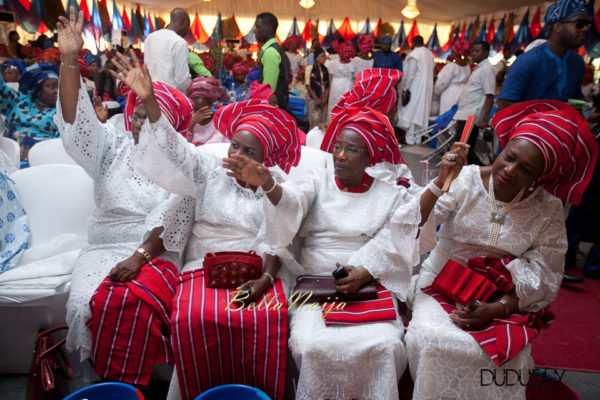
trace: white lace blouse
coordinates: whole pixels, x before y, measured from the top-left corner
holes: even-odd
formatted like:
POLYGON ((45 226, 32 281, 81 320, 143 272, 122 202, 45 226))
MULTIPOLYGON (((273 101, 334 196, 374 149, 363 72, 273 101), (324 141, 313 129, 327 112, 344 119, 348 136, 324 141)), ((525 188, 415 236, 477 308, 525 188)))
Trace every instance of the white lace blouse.
POLYGON ((419 239, 415 239, 419 230, 420 216, 420 196, 415 196, 413 200, 397 210, 391 221, 392 237, 397 250, 406 254, 414 266, 418 263, 419 255, 432 250, 428 259, 423 262, 417 288, 428 286, 450 258, 466 265, 467 259, 478 256, 515 257, 507 266, 516 287, 520 311, 536 311, 548 305, 557 295, 562 279, 564 260, 567 245, 562 202, 542 188, 538 188, 530 196, 523 200, 508 214, 499 234, 498 245, 493 247, 487 245, 491 225, 487 191, 483 185, 478 166, 466 166, 452 183, 449 192, 439 198, 427 221, 421 229, 419 239), (435 229, 442 224, 437 235, 435 229))

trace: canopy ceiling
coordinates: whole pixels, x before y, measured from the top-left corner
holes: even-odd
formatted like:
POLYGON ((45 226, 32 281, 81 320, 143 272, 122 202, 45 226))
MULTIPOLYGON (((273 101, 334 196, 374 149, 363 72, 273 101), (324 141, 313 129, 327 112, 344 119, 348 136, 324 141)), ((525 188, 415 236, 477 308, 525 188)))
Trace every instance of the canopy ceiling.
MULTIPOLYGON (((346 17, 357 20, 363 20, 369 16, 374 24, 379 17, 386 21, 399 21, 405 18, 401 14, 402 9, 406 4, 406 0, 314 0, 317 4, 308 10, 304 9, 298 4, 298 0, 213 0, 206 2, 199 0, 174 0, 167 2, 163 0, 133 0, 133 2, 157 11, 166 12, 175 7, 181 7, 192 13, 196 12, 207 15, 215 15, 220 12, 224 17, 234 14, 241 17, 251 17, 263 11, 269 11, 281 18, 317 19, 326 20, 330 18, 339 19, 346 17)), ((534 6, 546 2, 543 0, 417 0, 417 5, 422 14, 418 18, 419 22, 435 22, 446 23, 463 19, 467 17, 527 6, 534 6)))

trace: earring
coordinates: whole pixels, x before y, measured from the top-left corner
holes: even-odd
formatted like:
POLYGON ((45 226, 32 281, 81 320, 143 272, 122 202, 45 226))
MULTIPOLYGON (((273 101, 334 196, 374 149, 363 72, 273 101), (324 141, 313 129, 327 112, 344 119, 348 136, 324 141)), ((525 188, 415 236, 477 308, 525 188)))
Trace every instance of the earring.
POLYGON ((528 187, 528 191, 531 192, 533 192, 535 189, 535 182, 533 183, 528 187))

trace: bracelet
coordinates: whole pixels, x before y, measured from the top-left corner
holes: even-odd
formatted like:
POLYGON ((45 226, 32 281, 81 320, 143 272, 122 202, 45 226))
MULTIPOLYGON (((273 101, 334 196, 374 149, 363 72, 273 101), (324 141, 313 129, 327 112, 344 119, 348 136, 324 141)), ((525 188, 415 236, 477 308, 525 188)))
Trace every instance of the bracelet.
POLYGON ((275 281, 275 279, 271 274, 267 272, 263 272, 262 276, 267 276, 270 280, 271 281, 271 285, 273 285, 274 281, 275 281))
POLYGON ((153 258, 152 257, 144 248, 140 247, 137 250, 136 248, 136 252, 141 254, 145 257, 148 262, 151 262, 153 258))
POLYGON ((505 310, 505 317, 509 315, 510 313, 510 307, 507 300, 502 298, 496 301, 500 303, 504 306, 505 310))
POLYGON ((437 197, 439 197, 443 194, 442 189, 437 186, 434 182, 433 179, 432 182, 431 180, 427 186, 427 187, 431 192, 433 194, 437 197))
POLYGON ((62 62, 61 63, 61 64, 59 65, 64 66, 68 68, 71 69, 79 68, 79 64, 72 65, 68 65, 62 62))
POLYGON ((263 192, 266 194, 269 194, 270 193, 276 188, 277 184, 277 183, 274 179, 274 183, 273 186, 268 190, 264 190, 263 188, 263 192))

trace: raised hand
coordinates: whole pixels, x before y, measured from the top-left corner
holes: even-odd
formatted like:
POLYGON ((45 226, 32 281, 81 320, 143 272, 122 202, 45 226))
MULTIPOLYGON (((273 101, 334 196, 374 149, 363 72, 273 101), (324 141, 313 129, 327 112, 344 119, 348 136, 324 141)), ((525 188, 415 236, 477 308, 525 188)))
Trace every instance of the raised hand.
POLYGON ((463 166, 467 164, 467 155, 471 145, 459 142, 455 142, 450 151, 445 154, 442 158, 438 176, 435 181, 436 186, 442 188, 446 180, 447 176, 449 176, 451 171, 454 171, 454 177, 458 176, 459 173, 463 166))
POLYGON ((148 99, 153 96, 152 80, 145 64, 143 68, 133 50, 130 50, 130 55, 133 59, 133 63, 130 63, 122 54, 118 53, 112 61, 118 72, 111 71, 111 75, 116 79, 119 79, 127 86, 143 101, 148 99))
POLYGON ((107 121, 108 117, 108 106, 104 105, 98 96, 96 96, 93 100, 93 106, 98 119, 100 122, 104 123, 107 121))
POLYGON ((67 21, 67 18, 63 16, 59 16, 59 21, 56 25, 58 32, 58 37, 57 41, 59 50, 61 54, 61 59, 71 61, 77 59, 84 43, 82 36, 83 24, 84 19, 82 10, 76 18, 75 8, 71 5, 70 10, 70 17, 67 21))
POLYGON ((226 174, 254 186, 262 186, 268 182, 271 177, 271 175, 268 169, 259 163, 245 156, 236 154, 232 154, 231 156, 223 159, 223 167, 231 171, 226 174))

